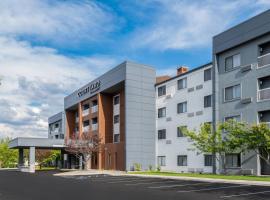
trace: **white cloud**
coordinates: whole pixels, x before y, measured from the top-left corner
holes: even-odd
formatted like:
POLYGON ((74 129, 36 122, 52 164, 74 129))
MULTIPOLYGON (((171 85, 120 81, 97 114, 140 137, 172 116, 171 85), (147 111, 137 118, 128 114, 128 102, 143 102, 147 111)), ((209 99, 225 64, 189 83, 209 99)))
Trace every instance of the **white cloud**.
POLYGON ((0 37, 0 74, 3 79, 0 88, 0 137, 11 136, 47 136, 47 118, 51 115, 63 110, 63 98, 68 94, 107 70, 110 67, 116 64, 116 60, 105 56, 79 57, 68 57, 60 54, 54 49, 43 47, 33 47, 27 42, 22 42, 10 37, 0 37))
POLYGON ((253 12, 250 12, 251 15, 262 9, 266 10, 266 6, 269 1, 259 0, 261 1, 256 2, 249 0, 227 1, 216 1, 212 0, 200 1, 192 1, 184 0, 180 1, 176 0, 156 0, 154 1, 147 1, 145 6, 154 5, 154 9, 155 11, 152 17, 152 23, 143 27, 139 27, 135 32, 133 36, 134 38, 131 45, 134 47, 145 47, 163 51, 169 49, 183 49, 203 47, 207 46, 210 47, 212 38, 214 35, 224 30, 236 21, 243 12, 254 6, 253 12))
POLYGON ((83 0, 81 1, 66 1, 34 0, 0 0, 0 34, 4 35, 9 34, 15 36, 21 36, 25 37, 30 36, 32 40, 41 41, 46 41, 64 45, 66 46, 71 44, 97 40, 97 38, 104 39, 106 34, 112 31, 116 28, 115 23, 116 23, 114 14, 105 6, 96 2, 83 0))

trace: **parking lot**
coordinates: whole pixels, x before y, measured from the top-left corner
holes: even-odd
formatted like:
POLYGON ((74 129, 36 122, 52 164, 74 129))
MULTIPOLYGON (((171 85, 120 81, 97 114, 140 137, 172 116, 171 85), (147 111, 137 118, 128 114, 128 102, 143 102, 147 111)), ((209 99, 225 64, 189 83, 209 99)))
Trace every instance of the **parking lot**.
POLYGON ((40 172, 32 174, 17 172, 0 171, 0 200, 30 200, 34 199, 43 200, 52 200, 56 199, 59 200, 63 199, 68 200, 84 199, 97 200, 113 199, 122 200, 136 200, 141 199, 168 200, 173 199, 182 200, 214 200, 218 199, 239 200, 247 200, 251 199, 256 200, 270 200, 270 187, 264 186, 255 186, 239 184, 217 183, 212 183, 200 181, 177 180, 169 179, 136 177, 132 176, 87 175, 83 176, 53 176, 54 172, 40 172))

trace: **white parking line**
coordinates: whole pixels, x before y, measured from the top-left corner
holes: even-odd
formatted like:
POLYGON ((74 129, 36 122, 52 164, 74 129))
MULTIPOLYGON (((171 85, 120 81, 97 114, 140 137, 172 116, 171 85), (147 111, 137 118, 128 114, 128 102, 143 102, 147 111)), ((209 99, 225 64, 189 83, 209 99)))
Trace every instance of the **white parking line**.
POLYGON ((129 180, 127 181, 132 180, 137 180, 142 178, 130 178, 132 179, 124 178, 116 178, 114 179, 102 179, 92 180, 95 181, 99 182, 114 181, 120 181, 129 180))
POLYGON ((141 182, 137 183, 125 184, 128 185, 143 185, 150 184, 154 184, 165 183, 163 184, 167 183, 176 182, 176 180, 168 181, 167 181, 163 180, 165 181, 160 182, 162 181, 156 182, 141 182))
POLYGON ((215 190, 224 189, 233 188, 246 187, 251 185, 238 185, 236 186, 226 186, 211 188, 198 189, 192 190, 183 191, 181 190, 182 191, 178 191, 176 192, 183 193, 191 192, 204 191, 208 191, 215 190))
POLYGON ((270 193, 270 191, 261 191, 261 192, 247 193, 234 195, 224 196, 219 197, 221 198, 229 198, 233 197, 246 196, 259 194, 270 193))
POLYGON ((212 183, 192 183, 190 184, 183 184, 169 185, 155 186, 149 187, 147 188, 154 189, 160 189, 164 188, 179 187, 188 186, 197 185, 201 185, 214 184, 212 183))
POLYGON ((128 183, 131 182, 144 181, 150 181, 146 179, 144 180, 134 179, 130 180, 132 179, 127 179, 125 180, 116 180, 114 181, 112 180, 109 182, 106 183, 126 183, 124 182, 128 183))

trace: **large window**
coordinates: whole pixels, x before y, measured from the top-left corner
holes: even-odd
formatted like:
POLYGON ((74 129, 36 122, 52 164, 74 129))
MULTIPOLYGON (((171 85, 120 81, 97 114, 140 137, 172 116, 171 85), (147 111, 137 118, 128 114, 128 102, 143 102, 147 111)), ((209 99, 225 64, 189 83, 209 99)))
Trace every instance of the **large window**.
POLYGON ((181 126, 177 127, 177 137, 185 137, 185 135, 184 134, 187 129, 187 126, 181 126))
POLYGON ((87 121, 83 121, 83 127, 89 126, 90 123, 89 120, 85 120, 87 121))
POLYGON ((187 102, 181 102, 183 103, 178 103, 177 106, 177 113, 183 113, 187 112, 187 102))
POLYGON ((166 157, 164 156, 158 156, 158 166, 166 166, 166 157))
POLYGON ((226 154, 226 160, 225 158, 226 162, 226 167, 230 168, 239 167, 241 166, 241 155, 239 154, 226 154))
POLYGON ((233 120, 239 122, 241 121, 241 116, 239 115, 234 115, 236 116, 231 116, 225 117, 225 122, 231 120, 233 120))
POLYGON ((178 90, 182 89, 187 88, 187 78, 183 78, 183 79, 178 80, 178 90))
POLYGON ((114 134, 114 143, 119 143, 120 141, 120 134, 114 134))
POLYGON ((162 130, 158 130, 158 137, 159 141, 161 139, 166 139, 166 129, 160 129, 162 130))
POLYGON ((158 95, 159 97, 165 95, 166 95, 166 86, 164 85, 165 86, 158 87, 158 95))
POLYGON ((239 99, 241 96, 241 87, 239 83, 238 85, 232 86, 225 88, 225 101, 231 101, 229 100, 239 99))
POLYGON ((89 104, 84 104, 83 106, 83 110, 85 110, 89 109, 89 104))
POLYGON ((166 117, 166 107, 162 107, 164 108, 159 108, 158 111, 158 118, 166 117))
POLYGON ((211 155, 204 155, 204 165, 207 166, 212 166, 213 164, 213 156, 211 155))
POLYGON ((204 99, 204 106, 205 108, 213 106, 212 105, 212 95, 207 95, 209 96, 205 96, 204 99))
POLYGON ((211 68, 209 69, 204 70, 204 81, 206 81, 211 80, 212 75, 211 77, 212 69, 211 68))
POLYGON ((240 62, 241 64, 240 58, 240 54, 237 54, 226 58, 225 61, 225 71, 229 71, 235 68, 240 66, 241 65, 240 62))
POLYGON ((181 155, 177 156, 177 162, 178 166, 187 166, 187 155, 181 155))

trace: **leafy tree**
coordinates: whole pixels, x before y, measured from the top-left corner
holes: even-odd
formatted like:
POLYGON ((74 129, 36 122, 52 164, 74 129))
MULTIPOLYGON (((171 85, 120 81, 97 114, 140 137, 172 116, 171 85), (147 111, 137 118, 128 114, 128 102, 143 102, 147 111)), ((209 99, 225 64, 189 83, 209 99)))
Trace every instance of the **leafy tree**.
POLYGON ((242 152, 253 151, 263 160, 269 165, 270 165, 270 129, 268 124, 264 123, 250 125, 244 122, 229 121, 224 123, 223 128, 229 133, 230 147, 231 149, 238 150, 242 152))
MULTIPOLYGON (((213 130, 211 124, 207 123, 203 123, 205 124, 202 124, 198 132, 185 129, 182 130, 185 136, 189 137, 193 142, 193 144, 197 149, 200 153, 211 153, 213 156, 213 160, 218 160, 223 166, 224 172, 226 175, 226 163, 225 154, 233 152, 232 151, 229 141, 228 140, 223 134, 223 127, 220 123, 217 127, 215 131, 213 130)), ((216 173, 214 169, 215 162, 213 162, 213 173, 216 173)))
POLYGON ((40 149, 36 151, 36 160, 39 164, 40 168, 41 169, 43 165, 48 166, 52 164, 54 161, 55 163, 55 167, 57 167, 57 161, 60 159, 61 153, 59 150, 44 150, 40 149))
POLYGON ((5 139, 0 139, 0 169, 1 167, 3 168, 16 167, 18 160, 18 150, 13 149, 9 149, 8 145, 10 141, 10 139, 8 138, 3 138, 5 139))

